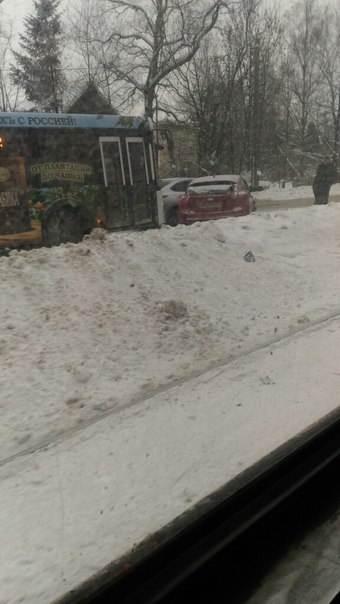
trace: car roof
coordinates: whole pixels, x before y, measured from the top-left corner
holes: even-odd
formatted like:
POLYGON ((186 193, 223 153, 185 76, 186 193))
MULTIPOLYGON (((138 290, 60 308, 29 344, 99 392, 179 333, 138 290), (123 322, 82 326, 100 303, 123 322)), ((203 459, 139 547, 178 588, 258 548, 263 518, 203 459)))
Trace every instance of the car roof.
POLYGON ((217 175, 194 178, 191 183, 193 185, 203 183, 212 183, 215 181, 222 181, 235 182, 235 183, 239 180, 240 176, 241 175, 228 175, 222 174, 224 175, 217 175))
POLYGON ((188 177, 185 176, 181 177, 176 177, 162 178, 161 177, 160 182, 167 182, 172 183, 178 181, 187 180, 191 180, 196 177, 188 177))
POLYGON ((163 189, 165 188, 170 189, 174 185, 181 182, 191 182, 192 178, 193 177, 178 177, 180 178, 166 179, 160 179, 159 184, 160 188, 163 189))

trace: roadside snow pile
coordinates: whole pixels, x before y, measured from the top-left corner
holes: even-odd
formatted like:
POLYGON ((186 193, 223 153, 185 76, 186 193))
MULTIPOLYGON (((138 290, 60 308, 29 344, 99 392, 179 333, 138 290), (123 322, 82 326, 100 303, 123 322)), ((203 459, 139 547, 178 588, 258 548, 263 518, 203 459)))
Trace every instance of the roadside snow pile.
POLYGON ((87 237, 83 243, 25 252, 14 252, 0 259, 2 321, 0 327, 0 350, 2 365, 0 381, 2 418, 0 436, 2 458, 47 441, 54 436, 82 425, 96 417, 150 396, 171 382, 233 358, 260 345, 283 337, 338 309, 340 297, 339 263, 340 259, 340 206, 332 204, 276 213, 254 214, 246 217, 143 232, 129 232, 87 237), (256 262, 245 262, 244 255, 251 250, 256 262))

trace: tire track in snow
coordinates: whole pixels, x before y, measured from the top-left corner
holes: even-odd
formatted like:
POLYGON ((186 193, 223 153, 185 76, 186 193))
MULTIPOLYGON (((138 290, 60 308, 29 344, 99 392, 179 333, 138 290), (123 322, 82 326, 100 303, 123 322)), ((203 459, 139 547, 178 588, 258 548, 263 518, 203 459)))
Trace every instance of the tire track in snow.
POLYGON ((269 339, 264 343, 258 346, 252 346, 238 354, 227 356, 206 366, 205 370, 194 371, 181 378, 176 379, 151 391, 146 395, 142 397, 136 397, 124 406, 117 409, 113 409, 84 421, 81 425, 55 435, 47 440, 12 454, 0 460, 0 467, 4 466, 20 458, 31 455, 35 453, 51 446, 59 444, 70 439, 76 434, 81 432, 89 427, 117 414, 122 414, 127 410, 150 400, 160 394, 168 392, 175 388, 187 383, 208 373, 213 370, 226 368, 234 362, 250 356, 259 352, 264 351, 274 345, 284 343, 319 327, 323 327, 327 322, 331 322, 336 319, 340 319, 340 307, 337 307, 335 311, 323 317, 310 321, 302 326, 302 324, 280 336, 276 335, 269 339))

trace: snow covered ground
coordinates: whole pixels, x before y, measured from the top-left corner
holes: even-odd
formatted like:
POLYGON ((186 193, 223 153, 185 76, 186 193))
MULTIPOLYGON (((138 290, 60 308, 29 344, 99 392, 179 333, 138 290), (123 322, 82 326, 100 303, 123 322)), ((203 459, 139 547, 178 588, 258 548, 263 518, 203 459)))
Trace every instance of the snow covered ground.
MULTIPOLYGON (((307 186, 293 187, 291 182, 287 182, 284 188, 281 188, 278 183, 273 184, 270 188, 256 193, 256 197, 259 201, 264 199, 279 202, 283 200, 288 200, 309 199, 313 200, 314 198, 312 186, 307 186)), ((330 193, 330 197, 340 197, 340 183, 337 183, 331 187, 330 193)))
POLYGON ((82 243, 11 254, 0 259, 2 322, 0 326, 1 376, 0 474, 1 486, 0 521, 1 530, 0 603, 46 604, 70 589, 122 554, 248 466, 338 406, 339 378, 337 351, 340 337, 340 203, 255 214, 245 217, 136 233, 131 232, 108 234, 96 231, 82 243), (251 250, 255 262, 244 259, 251 250))

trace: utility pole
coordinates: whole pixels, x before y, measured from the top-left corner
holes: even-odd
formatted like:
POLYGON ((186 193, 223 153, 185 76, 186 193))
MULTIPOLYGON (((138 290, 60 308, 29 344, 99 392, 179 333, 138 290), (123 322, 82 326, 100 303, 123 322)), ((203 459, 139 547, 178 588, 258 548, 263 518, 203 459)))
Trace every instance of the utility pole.
MULTIPOLYGON (((0 91, 1 97, 1 110, 4 111, 7 109, 6 103, 8 99, 7 100, 7 95, 5 91, 4 81, 2 68, 0 66, 0 83, 1 93, 0 91)), ((4 0, 0 0, 0 5, 3 1, 4 0)))
POLYGON ((337 109, 336 118, 334 126, 334 140, 333 157, 333 161, 337 161, 336 160, 338 154, 339 142, 340 119, 340 84, 339 82, 338 89, 338 104, 337 109))
POLYGON ((258 170, 259 149, 260 121, 260 113, 259 109, 260 105, 260 100, 259 96, 260 92, 260 44, 258 35, 256 35, 253 51, 254 74, 253 85, 252 114, 251 127, 251 184, 253 188, 257 188, 259 183, 258 170))
POLYGON ((155 94, 155 104, 156 124, 156 158, 157 174, 159 171, 159 144, 160 146, 159 139, 159 121, 158 100, 158 92, 156 89, 155 94))

